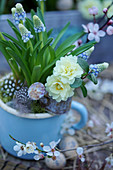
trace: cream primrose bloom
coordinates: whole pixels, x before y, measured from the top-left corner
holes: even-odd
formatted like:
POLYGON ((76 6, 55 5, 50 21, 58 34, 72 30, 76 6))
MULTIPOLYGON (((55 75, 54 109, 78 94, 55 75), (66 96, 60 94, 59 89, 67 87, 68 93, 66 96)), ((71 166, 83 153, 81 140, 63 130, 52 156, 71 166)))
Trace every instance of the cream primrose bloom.
POLYGON ((73 96, 74 94, 73 90, 75 89, 71 88, 69 84, 67 83, 68 84, 64 84, 61 80, 59 76, 52 75, 47 78, 47 83, 45 84, 46 88, 47 92, 48 90, 49 96, 50 96, 58 102, 62 101, 60 100, 66 101, 68 98, 73 96))
POLYGON ((95 16, 98 17, 102 16, 103 12, 102 14, 102 5, 100 1, 98 0, 85 0, 83 1, 79 1, 78 4, 78 8, 82 14, 86 19, 93 19, 93 16, 89 14, 89 8, 95 7, 94 6, 98 8, 98 15, 95 16))
MULTIPOLYGON (((104 0, 103 3, 103 9, 108 7, 112 2, 112 0, 104 0)), ((113 4, 108 11, 107 14, 107 16, 110 18, 113 14, 113 4)))
POLYGON ((60 77, 62 82, 65 84, 70 83, 68 84, 73 84, 75 80, 75 78, 80 78, 83 73, 83 70, 77 62, 77 57, 75 56, 70 55, 70 56, 61 57, 61 59, 56 62, 56 67, 54 67, 53 73, 55 76, 59 76, 60 77))

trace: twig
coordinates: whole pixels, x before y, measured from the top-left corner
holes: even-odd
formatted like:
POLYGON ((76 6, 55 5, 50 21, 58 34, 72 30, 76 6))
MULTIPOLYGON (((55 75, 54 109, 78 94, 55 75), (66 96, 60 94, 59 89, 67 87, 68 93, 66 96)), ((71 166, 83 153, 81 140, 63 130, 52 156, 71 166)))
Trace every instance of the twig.
MULTIPOLYGON (((113 143, 113 140, 109 140, 111 141, 107 141, 97 144, 90 145, 82 146, 84 148, 97 147, 105 145, 112 143, 113 143)), ((61 152, 65 152, 69 151, 76 150, 76 148, 71 148, 73 149, 61 150, 59 151, 61 152)))

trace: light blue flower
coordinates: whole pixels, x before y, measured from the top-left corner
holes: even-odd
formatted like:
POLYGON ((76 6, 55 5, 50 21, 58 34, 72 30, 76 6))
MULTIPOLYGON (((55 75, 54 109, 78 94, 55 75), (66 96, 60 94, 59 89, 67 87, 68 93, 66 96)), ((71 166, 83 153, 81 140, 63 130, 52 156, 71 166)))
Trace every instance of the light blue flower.
POLYGON ((45 27, 41 20, 40 19, 37 15, 34 15, 33 17, 34 29, 36 33, 44 32, 46 28, 45 27))
POLYGON ((86 62, 88 60, 91 54, 94 50, 94 46, 92 47, 88 50, 78 55, 78 58, 83 58, 86 62))
POLYGON ((13 8, 11 9, 14 20, 15 24, 18 25, 19 25, 20 22, 25 22, 26 13, 23 8, 23 6, 19 3, 17 3, 15 7, 17 8, 13 8))
POLYGON ((109 64, 105 62, 101 64, 91 64, 89 68, 90 72, 89 70, 89 74, 93 74, 97 77, 99 73, 106 69, 107 67, 108 69, 109 64))
POLYGON ((87 52, 84 52, 80 54, 79 53, 78 58, 82 58, 86 61, 87 61, 89 57, 86 53, 87 52))
POLYGON ((28 32, 28 30, 23 24, 19 24, 20 34, 21 32, 22 39, 26 44, 27 40, 28 42, 30 38, 33 38, 33 36, 29 30, 28 32))

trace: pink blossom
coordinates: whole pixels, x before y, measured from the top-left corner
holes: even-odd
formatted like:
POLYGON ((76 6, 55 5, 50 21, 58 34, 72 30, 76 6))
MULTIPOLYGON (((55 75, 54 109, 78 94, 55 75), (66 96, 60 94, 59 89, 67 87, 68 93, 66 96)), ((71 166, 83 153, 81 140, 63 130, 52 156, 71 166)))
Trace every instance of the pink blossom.
POLYGON ((100 37, 104 37, 105 35, 105 31, 101 30, 99 30, 99 25, 97 23, 95 24, 91 22, 90 23, 86 25, 82 25, 83 29, 84 27, 84 32, 89 33, 88 36, 88 40, 91 40, 89 41, 94 40, 97 42, 101 41, 100 40, 100 37))
POLYGON ((106 31, 108 35, 113 35, 113 26, 108 26, 106 31))
POLYGON ((98 8, 94 6, 93 7, 88 9, 89 10, 89 14, 94 16, 98 14, 98 8))
POLYGON ((106 14, 108 11, 107 7, 106 9, 105 7, 103 10, 103 14, 104 12, 106 14))

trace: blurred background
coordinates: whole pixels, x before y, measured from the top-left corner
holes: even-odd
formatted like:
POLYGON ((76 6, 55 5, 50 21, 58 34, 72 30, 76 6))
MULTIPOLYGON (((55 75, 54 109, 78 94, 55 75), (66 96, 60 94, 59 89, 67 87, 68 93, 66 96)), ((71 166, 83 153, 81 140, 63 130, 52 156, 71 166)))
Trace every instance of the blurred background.
MULTIPOLYGON (((45 15, 46 25, 48 30, 52 28, 54 28, 53 35, 51 36, 56 37, 60 30, 69 22, 71 23, 69 28, 62 40, 61 42, 69 36, 73 34, 82 30, 82 24, 87 24, 87 23, 92 21, 91 15, 89 15, 88 9, 94 6, 98 7, 99 11, 98 13, 98 17, 101 18, 103 13, 102 12, 103 8, 107 7, 111 4, 112 0, 46 0, 45 4, 45 8, 46 12, 45 15)), ((32 8, 36 11, 37 7, 37 1, 35 0, 29 0, 31 1, 25 0, 0 0, 0 32, 5 32, 9 34, 14 36, 14 35, 9 26, 7 22, 7 18, 8 18, 13 21, 13 18, 11 12, 11 8, 14 7, 17 2, 22 3, 22 4, 24 8, 27 13, 27 17, 31 17, 29 13, 32 8)), ((111 36, 106 36, 102 38, 100 43, 96 45, 95 51, 94 51, 89 60, 89 63, 98 63, 106 61, 107 62, 113 62, 113 46, 112 48, 113 40, 113 35, 111 36)), ((0 70, 9 69, 5 60, 1 54, 0 55, 0 59, 2 59, 0 63, 0 70), (6 66, 8 67, 6 69, 5 65, 6 66)), ((113 13, 113 6, 109 9, 110 15, 113 13)))

